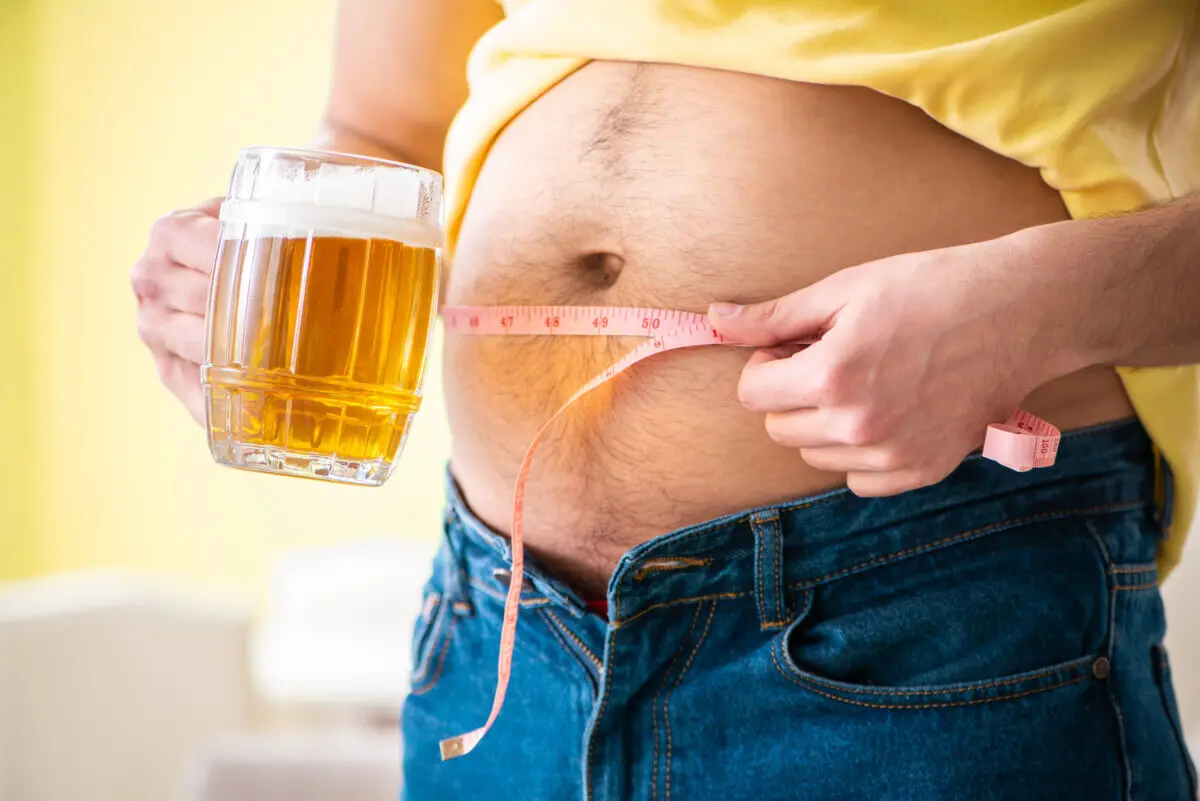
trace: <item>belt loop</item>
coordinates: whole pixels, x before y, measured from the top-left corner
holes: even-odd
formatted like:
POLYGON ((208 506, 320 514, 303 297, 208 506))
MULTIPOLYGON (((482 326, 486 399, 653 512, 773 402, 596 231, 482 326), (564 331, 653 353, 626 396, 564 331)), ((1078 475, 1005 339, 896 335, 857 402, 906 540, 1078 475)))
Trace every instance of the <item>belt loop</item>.
POLYGON ((755 552, 754 557, 756 603, 761 631, 783 629, 787 624, 787 613, 783 589, 782 539, 780 529, 779 513, 776 508, 752 514, 750 521, 755 539, 755 552))
POLYGON ((1158 512, 1161 539, 1166 539, 1170 537, 1170 530, 1173 518, 1175 496, 1174 479, 1173 472, 1168 462, 1159 449, 1155 448, 1156 462, 1156 478, 1159 485, 1156 499, 1159 505, 1158 512))
POLYGON ((462 529, 462 522, 456 519, 447 521, 444 538, 445 558, 437 560, 442 571, 443 595, 450 603, 460 603, 469 601, 468 572, 466 565, 466 538, 462 529))

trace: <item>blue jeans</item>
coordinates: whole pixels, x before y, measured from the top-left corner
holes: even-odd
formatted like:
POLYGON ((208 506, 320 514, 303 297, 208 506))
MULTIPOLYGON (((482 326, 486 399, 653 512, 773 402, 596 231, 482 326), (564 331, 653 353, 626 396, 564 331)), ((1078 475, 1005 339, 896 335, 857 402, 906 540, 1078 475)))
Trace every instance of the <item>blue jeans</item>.
POLYGON ((844 490, 736 514, 669 533, 630 550, 609 582, 609 620, 590 613, 574 591, 534 562, 524 593, 508 701, 492 732, 467 756, 440 764, 437 741, 481 725, 492 702, 509 543, 472 516, 453 486, 442 545, 415 635, 413 689, 403 711, 405 797, 410 801, 461 799, 751 801, 823 799, 1194 799, 1197 781, 1181 735, 1163 637, 1165 624, 1154 559, 1162 526, 1155 501, 1155 455, 1140 424, 1123 422, 1065 435, 1056 467, 1019 474, 972 455, 951 477, 933 487, 886 499, 861 499, 844 490))

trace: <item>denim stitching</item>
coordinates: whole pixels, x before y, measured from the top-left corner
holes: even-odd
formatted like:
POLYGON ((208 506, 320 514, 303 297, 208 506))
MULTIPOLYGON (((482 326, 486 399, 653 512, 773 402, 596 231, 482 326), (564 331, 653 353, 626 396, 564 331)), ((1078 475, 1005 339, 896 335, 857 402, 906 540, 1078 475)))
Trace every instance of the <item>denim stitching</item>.
POLYGON ((1176 710, 1172 711, 1168 694, 1172 679, 1168 654, 1165 646, 1160 642, 1152 646, 1156 671, 1156 683, 1158 687, 1158 694, 1171 727, 1183 761, 1185 779, 1192 797, 1197 797, 1195 769, 1186 746, 1186 738, 1183 733, 1182 723, 1176 710))
POLYGON ((652 610, 683 604, 707 600, 717 600, 739 598, 753 595, 753 591, 742 591, 744 592, 723 593, 683 598, 661 603, 652 604, 623 620, 619 619, 612 621, 609 626, 615 629, 620 628, 652 610))
POLYGON ((1089 674, 1085 673, 1074 678, 1043 687, 1029 689, 1021 692, 975 700, 920 704, 893 704, 873 703, 840 697, 817 689, 786 673, 780 665, 774 647, 770 651, 776 668, 784 678, 808 691, 841 703, 876 709, 907 710, 946 708, 967 706, 1015 699, 1051 690, 1078 683, 1088 678, 1089 674))
POLYGON ((782 620, 783 614, 780 602, 782 591, 782 540, 779 529, 779 514, 777 509, 772 508, 765 512, 753 515, 750 519, 751 527, 756 539, 755 552, 756 586, 755 584, 756 604, 759 614, 760 628, 764 629, 786 625, 787 620, 782 620), (775 604, 769 620, 765 604, 765 594, 762 587, 762 549, 758 546, 768 529, 772 525, 776 560, 774 567, 776 589, 775 604))
MULTIPOLYGON (((691 626, 682 640, 667 669, 658 691, 652 702, 652 716, 654 736, 654 760, 653 764, 651 801, 657 800, 657 788, 659 744, 658 735, 658 700, 670 679, 671 672, 695 630, 702 606, 697 603, 691 626)), ((669 731, 669 720, 666 720, 666 725, 669 731)), ((669 763, 667 768, 669 772, 669 763)))
POLYGON ((621 616, 620 614, 621 606, 621 582, 618 582, 615 593, 614 600, 614 609, 612 617, 614 618, 614 622, 610 625, 616 626, 618 624, 615 621, 619 621, 621 616))
POLYGON ((1145 501, 1138 501, 1072 510, 1044 513, 988 525, 934 541, 873 558, 822 576, 793 583, 788 588, 805 588, 858 571, 863 568, 882 565, 902 557, 913 555, 985 534, 1047 520, 1086 515, 1106 511, 1118 511, 1132 509, 1144 505, 1145 501))
MULTIPOLYGON (((776 557, 776 573, 775 618, 786 618, 782 589, 782 576, 784 568, 782 563, 783 551, 783 537, 780 528, 778 511, 773 511, 773 523, 775 527, 776 557)), ((783 620, 772 621, 771 625, 783 625, 783 620)))
MULTIPOLYGON (((1123 798, 1129 799, 1132 793, 1133 772, 1130 763, 1124 716, 1115 689, 1114 683, 1110 682, 1107 687, 1107 693, 1115 718, 1118 735, 1123 781, 1123 798)), ((1114 575, 1110 574, 1106 585, 1109 591, 1107 629, 1106 633, 1107 645, 1107 658, 1113 663, 1116 645, 1117 633, 1116 617, 1118 581, 1114 575)), ((1102 536, 1091 518, 1085 518, 1085 525, 1099 552, 1106 571, 1114 568, 1114 563, 1102 536)))
POLYGON ((430 591, 426 594, 419 620, 414 632, 413 647, 414 667, 410 680, 423 681, 429 667, 429 656, 433 651, 433 641, 439 633, 435 628, 437 612, 440 610, 441 594, 435 591, 430 591), (427 658, 417 659, 422 656, 427 658))
MULTIPOLYGON (((1078 666, 1066 667, 1061 665, 1031 674, 1026 674, 997 680, 984 684, 977 684, 965 687, 950 687, 935 689, 872 688, 868 687, 850 689, 818 677, 807 675, 797 678, 801 681, 859 695, 901 695, 906 696, 939 695, 970 692, 1021 683, 1044 677, 1067 670, 1077 669, 1078 666)), ((1095 657, 1084 657, 1076 661, 1082 664, 1092 661, 1095 657)))
POLYGON ((759 547, 761 539, 760 522, 756 516, 752 516, 750 520, 751 528, 755 538, 754 560, 755 572, 755 598, 760 624, 765 625, 767 618, 763 603, 762 580, 762 548, 759 547))
POLYGON ((710 607, 710 613, 706 622, 705 628, 695 647, 690 655, 674 685, 674 688, 679 687, 695 658, 708 632, 715 614, 716 605, 714 602, 710 607))
POLYGON ((1133 574, 1153 571, 1157 569, 1156 563, 1143 563, 1145 564, 1130 565, 1119 567, 1113 567, 1108 570, 1109 575, 1126 574, 1133 574))
MULTIPOLYGON (((612 683, 611 671, 605 671, 601 668, 601 680, 604 686, 604 690, 600 707, 593 725, 591 735, 588 739, 585 779, 587 783, 587 801, 594 801, 594 783, 592 779, 592 764, 595 740, 595 733, 598 728, 606 707, 610 692, 612 683)), ((607 638, 605 659, 606 663, 611 660, 613 643, 616 637, 611 635, 607 638)))
MULTIPOLYGON (((791 589, 794 604, 795 612, 791 620, 785 622, 786 625, 791 626, 797 624, 811 612, 814 595, 812 588, 803 590, 791 589)), ((787 637, 786 633, 782 636, 787 637)))
POLYGON ((776 619, 762 621, 762 628, 776 628, 786 626, 789 622, 786 618, 786 606, 783 601, 782 584, 783 567, 782 563, 783 547, 783 538, 779 528, 779 516, 776 510, 772 510, 771 520, 775 526, 776 560, 775 570, 776 584, 776 590, 774 616, 776 619))
POLYGON ((1153 580, 1155 581, 1132 585, 1119 585, 1112 589, 1116 592, 1142 590, 1158 587, 1158 580, 1153 580))
POLYGON ((435 612, 437 607, 441 600, 440 594, 435 591, 431 591, 425 598, 423 605, 421 616, 423 622, 427 624, 432 623, 432 617, 435 612))
POLYGON ((452 616, 446 627, 446 631, 443 637, 441 648, 435 673, 421 686, 410 690, 410 694, 414 696, 422 695, 432 690, 439 680, 441 675, 452 632, 458 620, 458 616, 452 616))
MULTIPOLYGON (((669 705, 670 695, 673 690, 679 687, 706 637, 715 614, 716 604, 714 601, 710 606, 710 611, 705 628, 692 651, 672 689, 668 691, 664 699, 663 715, 666 727, 667 739, 667 748, 665 774, 665 801, 670 801, 670 792, 672 744, 669 711, 669 705)), ((697 614, 701 607, 697 604, 697 614)))
MULTIPOLYGON (((414 669, 410 678, 410 682, 420 684, 427 680, 433 658, 439 646, 439 642, 445 634, 445 629, 450 623, 445 623, 441 628, 437 626, 438 620, 437 613, 442 609, 435 603, 432 608, 432 617, 427 617, 423 610, 422 617, 422 623, 426 628, 424 636, 416 646, 413 654, 414 660, 414 669)), ((430 595, 437 596, 437 592, 430 595)))
POLYGON ((563 633, 573 641, 576 645, 598 669, 602 669, 602 663, 587 647, 580 638, 571 631, 555 614, 552 610, 543 610, 544 615, 548 616, 560 629, 563 633))

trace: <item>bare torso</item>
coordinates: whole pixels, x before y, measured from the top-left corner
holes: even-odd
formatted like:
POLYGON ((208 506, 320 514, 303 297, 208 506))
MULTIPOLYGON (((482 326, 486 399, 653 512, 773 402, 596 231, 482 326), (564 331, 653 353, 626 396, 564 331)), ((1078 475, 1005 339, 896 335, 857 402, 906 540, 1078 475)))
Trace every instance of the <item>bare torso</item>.
MULTIPOLYGON (((778 297, 851 265, 891 255, 982 240, 1068 216, 1058 197, 1033 171, 955 135, 910 106, 864 89, 815 86, 690 68, 596 62, 559 84, 512 122, 493 146, 475 187, 451 270, 447 301, 463 305, 554 304, 662 307, 702 312, 714 300, 748 302, 778 297)), ((657 356, 589 396, 554 428, 540 451, 527 489, 525 528, 529 550, 587 594, 601 597, 615 563, 630 547, 675 528, 754 506, 792 499, 843 484, 842 476, 818 472, 767 437, 761 417, 740 407, 734 391, 747 351, 707 347, 657 356)), ((508 532, 516 471, 534 432, 570 393, 637 343, 626 338, 446 338, 445 377, 453 439, 452 468, 473 510, 494 529, 508 532)), ((1041 387, 1023 406, 1066 430, 1128 416, 1133 412, 1115 374, 1099 367, 1041 387)))

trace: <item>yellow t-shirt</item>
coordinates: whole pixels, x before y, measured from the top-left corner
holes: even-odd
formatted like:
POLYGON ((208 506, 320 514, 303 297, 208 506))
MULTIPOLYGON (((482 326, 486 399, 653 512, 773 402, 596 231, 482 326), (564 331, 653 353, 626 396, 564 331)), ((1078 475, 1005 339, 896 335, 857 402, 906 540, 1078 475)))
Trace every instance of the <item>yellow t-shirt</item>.
MULTIPOLYGON (((490 145, 504 126, 545 91, 591 60, 660 62, 737 71, 813 83, 865 86, 915 105, 947 127, 999 153, 1039 169, 1047 184, 1059 191, 1070 213, 1078 218, 1128 210, 1200 191, 1200 0, 702 0, 506 0, 506 18, 480 40, 469 61, 470 98, 451 127, 446 150, 448 241, 452 249, 471 190, 490 145)), ((1173 533, 1162 545, 1159 564, 1164 575, 1177 563, 1194 514, 1200 470, 1200 375, 1194 366, 1118 370, 1138 414, 1176 476, 1173 533)))

